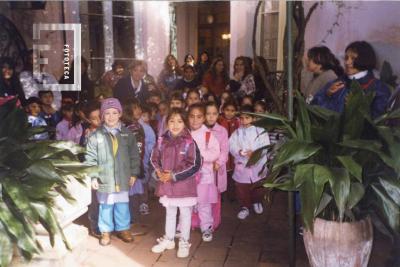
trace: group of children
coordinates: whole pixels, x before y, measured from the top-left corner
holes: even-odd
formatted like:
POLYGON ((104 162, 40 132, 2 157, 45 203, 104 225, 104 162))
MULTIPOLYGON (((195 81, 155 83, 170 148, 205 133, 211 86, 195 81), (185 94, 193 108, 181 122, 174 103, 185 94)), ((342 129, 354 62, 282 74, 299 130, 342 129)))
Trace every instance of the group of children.
MULTIPOLYGON (((212 241, 214 232, 221 223, 221 194, 227 191, 227 200, 238 199, 241 208, 237 215, 238 219, 246 219, 252 208, 256 214, 261 214, 263 210, 262 200, 263 189, 255 184, 265 176, 266 152, 256 165, 247 166, 248 161, 254 151, 270 144, 268 133, 252 124, 254 117, 248 113, 265 112, 265 102, 252 103, 252 98, 243 98, 240 108, 228 93, 221 95, 221 106, 215 102, 202 100, 198 90, 190 90, 184 95, 174 92, 166 103, 156 94, 150 95, 148 105, 144 105, 135 99, 129 99, 121 104, 117 98, 107 98, 102 101, 72 106, 68 104, 63 105, 60 114, 44 117, 40 108, 34 107, 33 102, 27 105, 27 111, 33 116, 51 122, 58 116, 55 138, 59 140, 70 140, 86 147, 85 163, 99 167, 98 172, 92 175, 93 202, 89 208, 89 215, 92 233, 98 232, 101 245, 107 245, 111 243, 110 234, 115 231, 117 236, 127 243, 133 240, 129 229, 136 216, 135 209, 139 209, 141 214, 148 214, 149 185, 154 184, 155 193, 166 210, 165 233, 152 248, 153 253, 160 253, 167 249, 175 248, 174 238, 179 237, 177 257, 188 257, 190 248, 190 230, 199 227, 204 242, 212 241), (139 208, 134 201, 135 196, 139 198, 139 208), (176 222, 179 208, 179 223, 176 222)), ((38 100, 36 105, 46 105, 43 100, 38 100)), ((46 103, 51 104, 51 92, 46 92, 50 97, 46 103)))

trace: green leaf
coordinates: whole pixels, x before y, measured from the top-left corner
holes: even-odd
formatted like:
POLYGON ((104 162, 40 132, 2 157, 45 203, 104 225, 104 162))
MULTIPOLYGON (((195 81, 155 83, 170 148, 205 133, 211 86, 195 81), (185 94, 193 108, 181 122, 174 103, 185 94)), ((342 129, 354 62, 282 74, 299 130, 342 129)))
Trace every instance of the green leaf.
POLYGON ((29 174, 41 179, 57 181, 61 182, 65 181, 58 174, 55 170, 53 165, 52 165, 51 161, 47 160, 42 160, 34 162, 30 167, 26 169, 29 174))
POLYGON ((307 108, 306 109, 306 104, 303 97, 302 97, 298 91, 296 91, 297 100, 298 108, 297 112, 298 112, 296 123, 296 131, 298 138, 298 139, 303 140, 309 142, 311 141, 311 126, 310 119, 307 108))
POLYGON ((13 245, 10 238, 4 228, 1 222, 0 223, 0 266, 8 266, 11 262, 13 254, 13 245))
POLYGON ((392 178, 388 177, 379 177, 379 181, 382 186, 393 201, 399 205, 400 205, 400 181, 397 179, 392 178))
POLYGON ((293 181, 294 179, 294 184, 296 188, 298 188, 308 179, 313 179, 313 171, 315 164, 300 164, 302 165, 297 165, 295 171, 293 181))
POLYGON ((361 183, 355 182, 353 183, 351 183, 349 195, 347 205, 346 203, 347 209, 349 209, 350 210, 359 203, 359 202, 364 196, 365 192, 364 187, 361 183))
POLYGON ((348 200, 350 188, 350 180, 349 173, 344 169, 333 169, 333 175, 329 180, 337 207, 339 211, 339 219, 341 223, 343 221, 346 204, 348 200))
POLYGON ((315 212, 315 216, 319 215, 326 207, 330 202, 332 199, 332 198, 329 194, 325 193, 323 193, 321 197, 319 205, 317 211, 315 212))
POLYGON ((395 204, 387 194, 380 188, 374 185, 372 185, 373 190, 376 192, 376 195, 378 199, 378 202, 380 206, 380 210, 383 216, 385 217, 386 221, 394 231, 398 232, 400 229, 400 213, 399 206, 395 204))
POLYGON ((280 147, 276 156, 274 160, 273 170, 279 167, 292 163, 297 163, 309 158, 316 154, 322 148, 320 145, 312 143, 295 140, 291 140, 286 142, 280 147))
POLYGON ((348 155, 350 156, 337 156, 337 158, 347 170, 350 174, 354 176, 358 181, 362 182, 362 167, 354 160, 352 156, 348 155))
POLYGON ((255 150, 252 154, 246 165, 246 167, 250 167, 254 165, 266 154, 265 152, 270 145, 266 146, 264 146, 255 150))

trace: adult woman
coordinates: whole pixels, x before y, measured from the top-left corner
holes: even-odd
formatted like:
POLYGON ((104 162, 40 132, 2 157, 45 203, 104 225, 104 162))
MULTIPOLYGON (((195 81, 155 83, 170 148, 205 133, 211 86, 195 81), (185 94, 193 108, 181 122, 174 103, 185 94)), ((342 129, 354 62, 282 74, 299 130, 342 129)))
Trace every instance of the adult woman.
POLYGON ((210 66, 210 59, 208 53, 205 51, 203 51, 200 55, 198 59, 198 61, 195 67, 197 74, 197 79, 200 81, 202 81, 205 73, 207 72, 210 66))
POLYGON ((10 58, 2 58, 0 61, 0 67, 1 71, 0 76, 0 99, 9 97, 13 96, 17 96, 23 106, 26 102, 25 95, 17 75, 15 71, 15 66, 14 61, 10 58))
POLYGON ((364 93, 368 93, 373 92, 375 95, 373 102, 371 104, 371 116, 375 118, 382 114, 385 110, 390 96, 390 90, 385 84, 378 79, 374 77, 373 70, 376 65, 376 55, 371 45, 365 41, 357 41, 347 45, 345 52, 345 76, 339 79, 329 83, 317 93, 311 103, 317 105, 339 112, 343 111, 348 93, 350 92, 350 86, 352 81, 358 81, 364 93))
POLYGON ((308 50, 307 55, 307 70, 313 74, 312 78, 301 91, 306 99, 307 103, 310 103, 315 94, 324 86, 329 82, 336 79, 341 76, 342 76, 344 72, 341 66, 339 61, 326 46, 321 46, 317 47, 314 47, 308 50))
POLYGON ((159 86, 164 92, 168 93, 173 90, 174 90, 176 85, 178 81, 182 76, 182 72, 179 66, 177 59, 171 54, 166 57, 166 58, 164 62, 164 67, 160 74, 159 75, 158 80, 159 86))
POLYGON ((202 85, 207 88, 208 92, 212 93, 218 97, 220 97, 228 83, 229 80, 228 75, 225 64, 222 58, 221 59, 220 57, 215 59, 211 65, 210 70, 205 74, 203 78, 202 85))
POLYGON ((115 86, 113 93, 115 98, 117 98, 120 102, 124 102, 130 99, 134 98, 138 99, 142 103, 146 103, 149 94, 147 86, 144 82, 143 78, 145 74, 145 69, 144 64, 142 60, 133 60, 129 68, 130 75, 120 79, 115 86))
POLYGON ((254 81, 254 77, 252 73, 252 62, 251 58, 240 56, 235 59, 234 66, 233 77, 229 83, 229 90, 235 94, 237 98, 241 98, 248 95, 254 96, 256 89, 255 83, 254 81))

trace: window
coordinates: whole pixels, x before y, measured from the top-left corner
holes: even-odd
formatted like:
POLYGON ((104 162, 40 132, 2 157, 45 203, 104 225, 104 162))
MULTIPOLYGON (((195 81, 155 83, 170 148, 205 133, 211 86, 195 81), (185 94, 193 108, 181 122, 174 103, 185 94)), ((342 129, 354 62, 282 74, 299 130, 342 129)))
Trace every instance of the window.
POLYGON ((262 39, 261 55, 266 58, 268 65, 272 71, 276 71, 277 66, 278 52, 278 42, 279 20, 279 1, 265 1, 265 11, 262 15, 262 25, 263 27, 262 32, 262 36, 261 41, 262 39))
POLYGON ((105 3, 98 1, 83 1, 79 3, 80 5, 80 17, 82 25, 82 44, 84 55, 89 58, 90 66, 90 75, 92 80, 98 80, 104 72, 110 68, 113 61, 118 60, 125 61, 127 65, 135 57, 134 34, 134 28, 133 5, 132 1, 120 1, 105 3), (108 30, 112 35, 105 34, 108 30), (84 46, 89 50, 85 52, 84 46))

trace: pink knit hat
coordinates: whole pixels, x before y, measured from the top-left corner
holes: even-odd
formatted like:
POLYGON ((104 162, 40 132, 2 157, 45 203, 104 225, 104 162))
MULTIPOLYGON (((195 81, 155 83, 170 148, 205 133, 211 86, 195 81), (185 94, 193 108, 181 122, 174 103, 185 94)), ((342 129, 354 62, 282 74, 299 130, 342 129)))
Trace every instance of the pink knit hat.
POLYGON ((100 110, 101 116, 102 118, 104 113, 106 109, 114 108, 116 109, 120 112, 118 113, 122 113, 122 107, 119 100, 115 98, 107 98, 103 100, 101 104, 101 108, 100 110))

